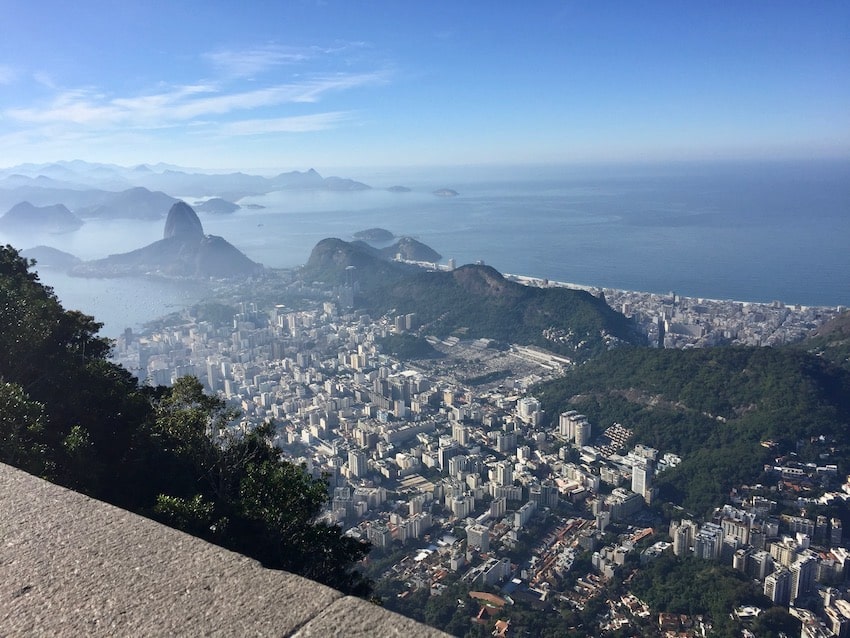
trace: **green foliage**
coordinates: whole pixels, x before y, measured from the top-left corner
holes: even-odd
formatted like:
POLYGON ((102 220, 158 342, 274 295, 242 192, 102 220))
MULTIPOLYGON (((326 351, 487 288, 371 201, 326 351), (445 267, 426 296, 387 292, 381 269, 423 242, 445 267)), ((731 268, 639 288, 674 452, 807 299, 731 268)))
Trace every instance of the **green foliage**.
POLYGON ((431 346, 426 339, 415 336, 408 333, 401 334, 390 334, 383 338, 377 340, 377 344, 381 351, 404 360, 429 358, 442 356, 441 354, 431 346))
POLYGON ((365 298, 372 314, 382 314, 392 310, 399 313, 415 313, 428 334, 445 337, 463 328, 468 338, 490 338, 510 343, 532 344, 582 359, 605 350, 610 346, 602 337, 603 331, 627 343, 642 343, 633 326, 624 316, 611 309, 604 301, 585 292, 560 288, 535 288, 508 281, 492 268, 480 266, 464 266, 452 272, 419 272, 410 276, 385 280, 365 298))
POLYGON ((754 635, 760 638, 781 638, 784 636, 796 636, 801 635, 801 621, 790 614, 786 608, 782 607, 772 607, 759 615, 750 628, 754 635))
MULTIPOLYGON (((700 514, 721 502, 732 486, 758 479, 763 464, 771 460, 771 452, 759 444, 769 438, 780 446, 776 454, 798 450, 798 441, 823 436, 834 444, 831 462, 840 463, 839 474, 850 470, 850 442, 845 433, 850 420, 850 373, 819 357, 793 349, 726 347, 694 350, 619 349, 603 355, 571 371, 565 377, 534 389, 550 416, 570 408, 583 411, 600 430, 617 421, 634 430, 635 441, 683 456, 682 465, 659 476, 658 484, 663 496, 700 514)), ((805 448, 800 448, 801 460, 819 460, 805 457, 805 448)))
POLYGON ((0 247, 0 325, 4 326, 0 334, 0 379, 17 382, 28 392, 45 381, 53 366, 67 365, 72 357, 81 362, 104 357, 109 351, 109 341, 94 336, 101 326, 90 317, 78 312, 63 310, 52 290, 39 283, 37 274, 28 270, 33 263, 25 259, 11 246, 0 247))
POLYGON ((308 476, 303 469, 284 462, 271 443, 272 429, 269 424, 245 436, 230 435, 227 426, 236 415, 219 399, 205 395, 199 381, 191 376, 180 379, 170 388, 142 388, 128 371, 106 360, 110 342, 96 336, 100 325, 82 313, 65 311, 49 288, 43 287, 27 261, 9 246, 0 249, 0 374, 0 460, 117 505, 147 515, 253 557, 271 567, 294 571, 349 593, 367 595, 370 585, 353 567, 368 551, 368 545, 344 536, 340 528, 316 521, 327 495, 326 482, 308 476))
POLYGON ((41 440, 44 416, 44 405, 30 400, 19 384, 0 383, 0 459, 13 465, 30 468, 34 473, 43 474, 49 469, 43 465, 45 456, 41 440))
POLYGON ((325 480, 311 478, 302 468, 281 460, 271 441, 273 430, 269 424, 243 437, 227 433, 226 425, 235 416, 219 399, 205 395, 199 381, 192 376, 180 379, 155 402, 155 418, 151 428, 150 464, 167 470, 165 477, 148 483, 157 493, 152 514, 171 524, 256 558, 269 567, 289 570, 351 593, 368 595, 369 585, 352 566, 368 553, 368 545, 343 535, 339 527, 315 522, 328 495, 325 480), (214 432, 220 439, 215 443, 211 437, 214 432))
POLYGON ((134 378, 125 370, 106 361, 111 342, 95 335, 101 326, 85 314, 63 309, 50 288, 43 286, 30 268, 33 263, 22 258, 13 247, 0 248, 0 364, 0 382, 17 387, 16 394, 8 394, 2 421, 22 412, 21 427, 9 431, 9 444, 0 458, 34 473, 90 493, 102 488, 105 493, 121 489, 117 463, 128 451, 133 430, 147 415, 143 398, 134 378), (38 418, 33 417, 36 405, 41 406, 38 418))
MULTIPOLYGON (((198 535, 205 535, 213 525, 214 504, 207 501, 199 494, 189 499, 161 494, 157 498, 156 503, 153 508, 153 513, 161 520, 171 526, 198 535)), ((224 523, 220 521, 220 526, 224 523)))
POLYGON ((215 326, 231 325, 236 311, 231 305, 210 301, 206 302, 197 304, 191 308, 190 312, 194 315, 196 321, 206 321, 215 326))
POLYGON ((750 579, 740 572, 720 565, 713 561, 705 561, 692 557, 682 559, 666 553, 641 569, 632 580, 631 587, 635 594, 650 605, 655 612, 665 612, 690 615, 709 614, 715 625, 717 635, 727 635, 725 629, 731 630, 728 611, 739 605, 764 605, 766 600, 750 579))
POLYGON ((535 288, 506 280, 494 269, 484 266, 464 266, 451 272, 426 272, 408 265, 385 261, 368 245, 358 242, 348 243, 338 239, 325 239, 317 244, 302 272, 302 277, 331 284, 351 284, 358 288, 357 302, 375 316, 391 313, 415 313, 422 323, 425 333, 445 337, 462 330, 470 338, 486 337, 509 343, 533 344, 580 359, 605 351, 614 343, 645 343, 629 320, 609 307, 605 301, 586 292, 561 288, 535 288), (603 339, 603 332, 612 337, 603 339))

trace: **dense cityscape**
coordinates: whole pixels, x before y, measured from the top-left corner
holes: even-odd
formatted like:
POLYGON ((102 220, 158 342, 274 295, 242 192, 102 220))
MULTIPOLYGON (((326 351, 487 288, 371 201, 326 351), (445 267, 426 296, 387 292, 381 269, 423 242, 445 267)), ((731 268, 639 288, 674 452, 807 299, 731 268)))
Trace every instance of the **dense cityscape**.
POLYGON ((0 45, 0 387, 0 636, 50 635, 458 636, 465 638, 850 638, 850 465, 850 2, 402 2, 387 0, 250 3, 184 2, 6 3, 0 45))
MULTIPOLYGON (((185 311, 138 335, 129 330, 117 341, 112 357, 148 383, 168 385, 183 375, 193 375, 242 413, 232 430, 246 433, 271 420, 281 454, 330 484, 325 518, 374 546, 366 565, 388 607, 404 611, 404 599, 423 591, 436 598, 452 583, 463 582, 480 613, 467 619, 493 629, 494 635, 509 635, 513 605, 527 604, 542 610, 555 603, 594 612, 592 633, 644 630, 654 622, 660 635, 706 635, 718 619, 651 612, 650 606, 621 583, 612 597, 611 583, 666 554, 718 562, 747 574, 773 604, 787 607, 802 623, 805 636, 847 635, 850 609, 840 589, 848 559, 839 518, 808 514, 817 506, 845 502, 850 490, 826 455, 823 464, 803 464, 785 456, 764 469, 774 480, 770 485, 740 485, 709 519, 680 510, 667 519, 658 515, 654 478, 682 461, 677 455, 636 442, 628 423, 593 423, 574 410, 548 415, 532 392, 536 384, 559 376, 573 365, 569 358, 525 345, 500 346, 489 339, 438 338, 421 333, 416 315, 372 317, 351 308, 351 289, 307 288, 290 273, 284 287, 298 291, 300 303, 263 308, 247 300, 230 319, 225 311, 218 321, 200 319, 185 311), (426 338, 436 356, 404 358, 390 354, 392 339, 413 334, 426 338)), ((590 289, 637 322, 653 347, 690 348, 723 344, 776 345, 792 343, 840 313, 842 309, 694 299, 670 295, 590 289)), ((744 627, 765 610, 750 607, 733 610, 744 627)), ((567 286, 556 282, 508 276, 529 286, 567 286)))

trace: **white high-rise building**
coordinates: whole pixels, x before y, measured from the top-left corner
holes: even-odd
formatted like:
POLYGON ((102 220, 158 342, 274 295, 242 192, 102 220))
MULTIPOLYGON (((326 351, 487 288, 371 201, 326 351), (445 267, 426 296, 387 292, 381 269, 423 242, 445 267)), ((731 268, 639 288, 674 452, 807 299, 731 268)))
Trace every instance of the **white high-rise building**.
POLYGON ((632 478, 631 487, 632 491, 642 496, 647 503, 651 503, 654 469, 652 461, 648 459, 644 459, 635 463, 632 467, 632 478))
POLYGON ((452 438, 461 446, 466 447, 469 443, 469 428, 460 422, 456 422, 452 424, 452 438))
POLYGON ((775 604, 782 605, 787 605, 790 599, 791 583, 791 574, 786 568, 782 567, 765 578, 763 593, 767 597, 775 604))
POLYGON ((575 423, 575 443, 576 447, 581 448, 590 443, 592 432, 590 423, 586 419, 575 423))
POLYGON ((507 461, 502 461, 496 464, 496 483, 500 486, 505 486, 513 484, 513 469, 511 463, 507 461))
POLYGON ((367 458, 365 453, 360 450, 351 450, 348 455, 349 475, 355 478, 361 478, 365 476, 367 472, 367 458))
POLYGON ((807 555, 802 557, 791 565, 790 570, 791 575, 790 594, 790 603, 795 603, 798 599, 803 598, 814 590, 814 586, 817 569, 817 559, 813 556, 807 555))
POLYGON ((490 536, 489 529, 483 525, 476 524, 468 526, 467 531, 467 547, 478 547, 480 551, 485 553, 489 551, 489 546, 490 536))

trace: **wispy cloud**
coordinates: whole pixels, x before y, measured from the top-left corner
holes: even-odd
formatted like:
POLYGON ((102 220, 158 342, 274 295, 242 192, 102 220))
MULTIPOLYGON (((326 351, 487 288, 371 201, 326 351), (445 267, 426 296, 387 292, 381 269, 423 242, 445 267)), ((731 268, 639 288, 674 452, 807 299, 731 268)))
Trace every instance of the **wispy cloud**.
POLYGON ((33 79, 39 84, 47 88, 55 90, 58 86, 51 75, 46 72, 42 71, 38 71, 33 74, 33 79))
POLYGON ((240 50, 221 50, 207 53, 203 56, 220 72, 226 76, 243 78, 262 73, 277 66, 300 63, 312 58, 315 54, 311 48, 298 48, 273 45, 268 45, 262 47, 240 50))
POLYGON ((249 78, 260 75, 272 69, 282 66, 300 65, 320 58, 337 56, 367 45, 363 42, 344 42, 326 46, 316 46, 298 47, 273 44, 244 49, 223 49, 206 53, 203 57, 211 63, 215 70, 227 78, 249 78))
POLYGON ((338 74, 309 78, 299 82, 277 85, 246 91, 227 92, 217 84, 199 84, 175 87, 167 91, 130 97, 110 97, 93 89, 80 89, 61 92, 45 107, 11 108, 2 112, 6 118, 29 124, 64 123, 106 127, 113 125, 140 127, 160 127, 166 125, 268 107, 278 107, 290 104, 316 103, 327 93, 383 83, 387 77, 381 72, 358 74, 338 74))
POLYGON ((253 119, 234 122, 224 125, 219 132, 228 135, 237 135, 242 136, 275 133, 295 133, 312 132, 331 129, 348 120, 352 119, 352 113, 345 111, 337 111, 299 116, 265 119, 253 119))
POLYGON ((12 67, 7 65, 0 64, 0 85, 11 84, 17 78, 18 74, 16 70, 12 67))
POLYGON ((114 87, 88 86, 67 87, 44 73, 23 75, 0 64, 0 84, 29 80, 38 90, 27 100, 24 92, 0 92, 0 147, 30 149, 31 156, 71 156, 83 149, 90 153, 98 149, 106 154, 122 148, 168 149, 171 154, 210 145, 218 152, 231 145, 259 144, 253 137, 310 133, 349 126, 358 121, 361 111, 348 109, 345 92, 389 83, 393 73, 389 70, 375 70, 373 62, 349 57, 368 46, 363 43, 344 43, 329 47, 294 48, 269 45, 240 51, 222 50, 203 56, 206 63, 214 65, 215 73, 197 73, 206 79, 180 84, 160 84, 142 91, 118 93, 114 87))

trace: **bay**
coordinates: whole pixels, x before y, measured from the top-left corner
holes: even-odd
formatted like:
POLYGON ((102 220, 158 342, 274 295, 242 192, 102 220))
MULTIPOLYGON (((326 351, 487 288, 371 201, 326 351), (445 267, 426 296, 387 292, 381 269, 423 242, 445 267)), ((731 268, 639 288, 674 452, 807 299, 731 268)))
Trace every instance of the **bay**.
MULTIPOLYGON (((583 167, 562 166, 387 170, 348 174, 373 186, 373 190, 354 192, 279 192, 243 199, 239 203, 262 205, 263 209, 244 208, 231 215, 200 215, 206 233, 221 235, 253 259, 270 267, 293 267, 305 263, 315 243, 328 236, 349 240, 357 231, 376 226, 418 239, 459 264, 481 261, 507 272, 595 286, 655 292, 669 292, 698 297, 827 306, 850 305, 850 162, 845 160, 797 162, 719 162, 670 165, 583 167), (457 197, 437 197, 432 190, 454 188, 457 197), (384 189, 397 183, 414 189, 406 194, 384 189)), ((191 289, 164 282, 78 280, 44 269, 41 275, 63 302, 93 314, 106 324, 105 334, 118 334, 133 317, 136 325, 192 300, 191 289), (123 302, 118 288, 132 290, 134 303, 123 302)), ((0 235, 0 240, 22 248, 45 243, 88 260, 137 248, 161 237, 164 221, 90 220, 79 230, 64 236, 13 238, 0 235)), ((190 203, 204 194, 185 195, 190 203)))

